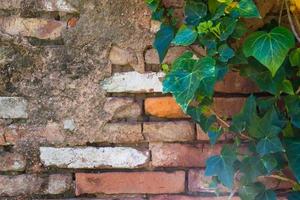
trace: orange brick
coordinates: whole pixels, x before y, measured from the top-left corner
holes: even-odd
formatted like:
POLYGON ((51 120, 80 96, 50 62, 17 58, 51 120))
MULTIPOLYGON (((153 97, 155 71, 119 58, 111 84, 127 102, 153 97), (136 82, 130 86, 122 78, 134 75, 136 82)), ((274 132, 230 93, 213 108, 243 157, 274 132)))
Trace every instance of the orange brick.
POLYGON ((172 97, 157 97, 155 98, 147 98, 145 101, 145 110, 147 114, 157 117, 166 118, 186 118, 187 116, 185 115, 180 107, 175 101, 172 97))
POLYGON ((185 172, 181 171, 171 172, 173 173, 159 172, 118 172, 97 174, 85 173, 76 173, 76 195, 87 194, 95 194, 99 193, 110 194, 151 194, 174 193, 179 193, 184 192, 185 186, 185 172))

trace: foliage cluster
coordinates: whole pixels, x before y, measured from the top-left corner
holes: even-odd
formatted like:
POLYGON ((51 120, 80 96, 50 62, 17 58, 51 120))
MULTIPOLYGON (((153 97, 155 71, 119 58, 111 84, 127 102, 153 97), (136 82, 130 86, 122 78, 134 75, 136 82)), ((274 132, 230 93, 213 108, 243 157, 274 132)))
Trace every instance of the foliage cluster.
MULTIPOLYGON (((211 144, 214 145, 223 134, 231 134, 232 141, 223 146, 221 153, 208 159, 205 174, 212 177, 211 187, 215 188, 217 193, 220 183, 230 189, 232 196, 237 193, 244 200, 271 200, 276 199, 276 195, 272 188, 267 188, 259 181, 261 177, 270 177, 289 182, 294 186, 289 195, 289 200, 300 199, 300 133, 300 48, 296 47, 296 38, 291 30, 276 23, 266 25, 263 29, 249 34, 243 19, 251 19, 260 18, 259 10, 253 0, 186 0, 184 8, 185 17, 183 23, 174 16, 174 10, 170 8, 165 8, 160 0, 145 0, 152 12, 152 18, 161 22, 161 26, 156 35, 154 46, 157 50, 161 64, 170 46, 185 46, 192 50, 186 52, 176 59, 171 66, 165 64, 161 65, 166 74, 163 84, 163 93, 171 93, 184 111, 196 121, 209 136, 211 144), (230 124, 228 119, 218 116, 212 108, 215 84, 223 79, 229 70, 236 71, 254 81, 264 95, 253 94, 249 96, 241 112, 232 118, 230 124), (237 41, 242 41, 242 47, 234 48, 232 44, 237 41), (205 55, 200 55, 196 48, 205 48, 205 55), (287 176, 285 172, 287 168, 293 173, 293 177, 287 176)), ((288 16, 297 9, 298 1, 289 0, 283 0, 288 16)))

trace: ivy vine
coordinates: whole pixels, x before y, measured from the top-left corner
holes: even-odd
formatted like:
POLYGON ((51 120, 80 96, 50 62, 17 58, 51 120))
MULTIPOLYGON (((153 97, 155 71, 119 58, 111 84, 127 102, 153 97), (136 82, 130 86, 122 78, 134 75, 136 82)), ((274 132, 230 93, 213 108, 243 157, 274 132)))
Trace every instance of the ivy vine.
POLYGON ((283 181, 289 182, 293 187, 288 196, 289 200, 300 199, 300 66, 300 48, 296 48, 296 40, 300 40, 298 33, 300 25, 297 15, 300 10, 300 0, 282 0, 282 7, 277 23, 268 24, 258 31, 249 34, 243 18, 252 19, 261 18, 259 11, 253 0, 186 0, 184 8, 184 21, 182 22, 175 17, 173 8, 164 8, 162 0, 145 0, 152 12, 152 19, 161 21, 161 26, 155 37, 154 46, 157 50, 162 64, 170 46, 186 46, 191 50, 184 53, 173 62, 171 67, 163 63, 162 67, 166 74, 163 84, 163 92, 172 94, 181 108, 197 122, 208 135, 213 146, 223 134, 230 134, 232 139, 230 143, 223 146, 220 155, 212 156, 207 160, 205 174, 212 177, 211 187, 217 190, 220 184, 224 185, 231 191, 230 198, 236 194, 243 200, 271 200, 276 199, 276 194, 272 189, 266 187, 259 181, 261 177, 270 177, 283 181), (215 113, 212 107, 215 84, 223 79, 229 71, 239 71, 241 75, 249 78, 254 81, 264 95, 263 97, 256 94, 249 96, 241 112, 230 120, 222 117, 215 113), (280 26, 283 12, 287 14, 290 26, 280 26), (232 45, 237 41, 243 41, 241 47, 237 48, 232 45), (199 54, 198 47, 205 50, 205 54, 199 54), (292 172, 292 176, 286 174, 286 169, 292 172))

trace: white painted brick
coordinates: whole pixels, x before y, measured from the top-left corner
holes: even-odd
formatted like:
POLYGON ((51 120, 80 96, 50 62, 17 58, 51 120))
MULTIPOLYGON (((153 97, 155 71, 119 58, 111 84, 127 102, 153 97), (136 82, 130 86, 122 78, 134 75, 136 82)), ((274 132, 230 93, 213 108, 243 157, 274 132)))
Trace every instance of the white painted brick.
POLYGON ((140 151, 130 147, 104 147, 98 148, 94 147, 78 148, 60 148, 44 147, 40 147, 40 158, 42 162, 46 166, 54 166, 62 168, 135 168, 143 165, 147 163, 149 156, 148 151, 140 151))
POLYGON ((0 97, 0 118, 27 118, 28 116, 26 109, 27 109, 27 102, 24 98, 20 97, 0 97))
POLYGON ((164 76, 164 73, 160 72, 156 73, 156 72, 145 73, 143 74, 136 72, 127 72, 123 73, 117 73, 101 82, 101 84, 102 88, 108 92, 113 93, 127 92, 136 93, 162 92, 162 82, 161 82, 164 76))

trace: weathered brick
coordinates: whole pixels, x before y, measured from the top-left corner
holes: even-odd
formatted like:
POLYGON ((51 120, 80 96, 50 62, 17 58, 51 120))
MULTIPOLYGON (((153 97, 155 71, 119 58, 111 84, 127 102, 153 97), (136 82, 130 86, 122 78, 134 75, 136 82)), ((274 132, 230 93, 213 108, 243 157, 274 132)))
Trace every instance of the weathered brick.
POLYGON ((153 143, 155 144, 150 144, 150 148, 152 156, 152 165, 155 167, 205 167, 205 165, 207 158, 220 152, 221 146, 215 145, 217 146, 212 147, 208 145, 203 145, 205 146, 199 145, 179 144, 173 143, 175 144, 171 144, 153 143))
MULTIPOLYGON (((156 196, 150 197, 150 200, 228 200, 228 196, 223 196, 218 197, 212 196, 204 196, 206 195, 200 196, 192 196, 176 195, 158 195, 160 196, 156 196)), ((238 200, 241 198, 235 197, 233 197, 232 200, 238 200)))
POLYGON ((26 166, 26 161, 23 155, 16 153, 11 153, 5 152, 0 154, 0 171, 5 171, 3 172, 10 171, 24 171, 26 166))
MULTIPOLYGON (((208 134, 203 131, 201 127, 197 124, 196 126, 197 136, 197 140, 204 141, 208 142, 209 140, 208 134)), ((227 135, 226 131, 225 133, 223 133, 221 137, 220 136, 219 141, 224 141, 228 135, 227 135)))
POLYGON ((13 35, 18 35, 38 38, 41 39, 56 39, 60 37, 63 29, 66 27, 66 23, 61 21, 51 20, 46 19, 28 18, 22 18, 14 16, 12 17, 0 17, 0 30, 1 30, 6 33, 13 35))
POLYGON ((182 171, 179 171, 170 173, 162 172, 122 172, 110 173, 94 174, 76 173, 76 195, 87 194, 101 193, 108 194, 150 194, 173 193, 180 193, 184 191, 185 179, 185 173, 182 171))
POLYGON ((192 141, 195 137, 195 131, 194 124, 190 122, 186 121, 175 121, 171 122, 145 122, 143 125, 143 133, 146 139, 151 142, 159 142, 166 141, 164 142, 184 141, 192 141))
POLYGON ((41 10, 51 12, 55 11, 62 12, 71 13, 78 12, 78 10, 71 4, 66 0, 41 0, 34 2, 37 4, 35 5, 38 10, 41 10))
POLYGON ((42 162, 45 166, 54 166, 62 168, 135 168, 146 164, 150 154, 146 151, 140 151, 136 149, 129 147, 106 147, 98 148, 94 147, 76 148, 60 148, 44 147, 40 147, 40 158, 42 162))
POLYGON ((109 123, 104 126, 104 127, 102 131, 92 137, 89 141, 92 142, 97 142, 122 143, 133 143, 141 141, 144 139, 142 133, 142 125, 138 123, 109 123))
POLYGON ((134 71, 132 72, 119 73, 115 73, 112 77, 108 78, 101 82, 101 85, 103 89, 110 93, 120 93, 124 92, 133 93, 142 93, 161 92, 162 90, 162 85, 161 80, 164 75, 162 72, 157 73, 153 72, 146 73, 142 74, 134 71))
POLYGON ((172 97, 155 97, 153 98, 147 98, 145 101, 145 110, 146 114, 157 117, 166 118, 187 118, 187 117, 184 113, 180 107, 175 101, 172 97))
POLYGON ((150 30, 152 33, 156 33, 160 30, 161 22, 160 21, 152 20, 151 21, 150 30))
POLYGON ((1 0, 0 3, 0 9, 9 10, 19 9, 21 8, 21 4, 22 0, 1 0))
MULTIPOLYGON (((164 118, 182 118, 186 117, 179 105, 178 105, 173 97, 154 97, 152 98, 147 98, 145 101, 145 110, 146 114, 152 115, 152 116, 164 118)), ((214 110, 219 116, 230 117, 240 112, 240 111, 243 106, 246 99, 244 98, 227 98, 218 97, 214 98, 213 108, 214 110)))
POLYGON ((104 106, 104 111, 108 114, 110 119, 121 119, 126 118, 135 119, 139 117, 141 115, 142 111, 141 105, 133 99, 131 98, 123 98, 109 97, 111 98, 107 98, 105 103, 104 106))
POLYGON ((26 175, 12 176, 8 176, 0 175, 0 196, 12 196, 27 195, 39 193, 42 191, 42 185, 45 181, 40 177, 36 175, 26 175))
POLYGON ((259 90, 255 84, 250 80, 244 77, 240 76, 238 72, 229 72, 222 81, 218 82, 215 87, 215 91, 219 92, 228 93, 249 93, 258 92, 259 90))
MULTIPOLYGON (((113 195, 115 196, 111 198, 82 198, 78 199, 80 198, 64 199, 50 199, 53 200, 145 200, 144 198, 140 197, 124 197, 124 195, 118 196, 113 195)), ((37 200, 47 200, 45 199, 34 199, 37 200)), ((138 195, 133 195, 136 196, 140 196, 138 195)))
MULTIPOLYGON (((165 58, 164 59, 163 63, 172 64, 175 59, 184 53, 184 52, 188 50, 184 47, 171 47, 168 51, 168 52, 165 58)), ((148 64, 160 64, 159 57, 157 52, 156 49, 150 49, 146 51, 145 56, 145 62, 148 64)))
MULTIPOLYGON (((191 192, 214 192, 215 190, 209 187, 210 184, 212 180, 211 177, 208 177, 204 175, 205 170, 191 169, 188 173, 188 190, 191 192)), ((218 189, 222 192, 228 192, 228 191, 224 186, 220 185, 219 184, 218 189)))
POLYGON ((20 97, 0 97, 0 118, 26 118, 28 117, 27 110, 27 102, 24 98, 20 97))
POLYGON ((62 194, 69 191, 74 190, 73 186, 73 182, 72 175, 70 174, 53 174, 48 177, 48 184, 46 188, 44 193, 47 194, 62 194))
POLYGON ((3 133, 1 127, 0 129, 0 146, 7 144, 6 143, 4 136, 4 131, 3 133))

